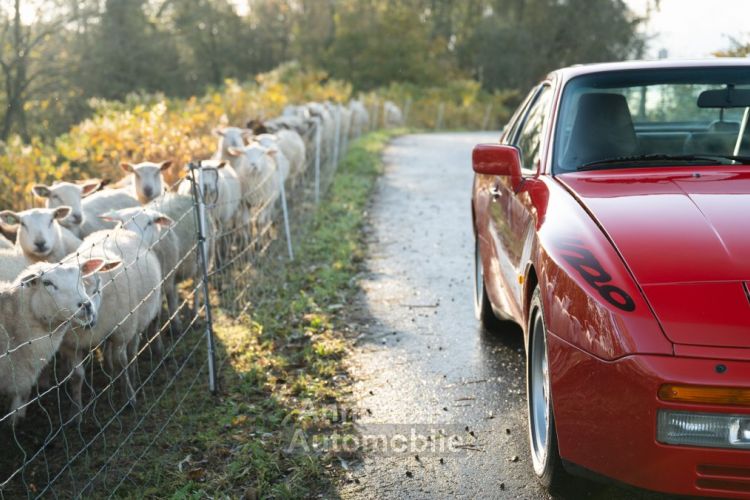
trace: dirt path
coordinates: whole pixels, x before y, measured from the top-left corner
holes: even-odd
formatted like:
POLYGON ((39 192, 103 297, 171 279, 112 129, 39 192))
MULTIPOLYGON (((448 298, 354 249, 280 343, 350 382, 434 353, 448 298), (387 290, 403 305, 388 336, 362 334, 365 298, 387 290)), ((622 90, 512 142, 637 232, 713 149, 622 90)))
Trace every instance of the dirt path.
MULTIPOLYGON (((368 269, 356 316, 363 318, 358 328, 362 333, 352 360, 352 370, 359 381, 354 391, 359 429, 367 437, 365 462, 350 467, 349 482, 339 491, 343 498, 551 498, 537 483, 529 463, 526 424, 524 362, 520 329, 500 336, 482 331, 472 313, 473 240, 469 205, 472 174, 469 161, 471 149, 478 142, 496 140, 496 133, 410 135, 397 140, 386 150, 386 173, 381 179, 372 205, 368 269)), ((565 498, 631 498, 643 495, 575 480, 565 498)))
POLYGON ((474 318, 472 308, 472 234, 469 215, 469 201, 472 176, 469 161, 472 146, 478 142, 496 139, 496 134, 443 134, 410 136, 396 140, 386 151, 386 172, 381 181, 373 203, 369 267, 371 273, 363 283, 362 316, 373 318, 358 344, 353 370, 361 381, 354 392, 359 400, 360 423, 366 435, 406 436, 415 447, 403 453, 393 452, 402 442, 398 441, 384 454, 382 445, 373 450, 362 466, 351 473, 358 480, 341 491, 344 498, 443 497, 452 496, 486 498, 503 495, 527 498, 547 498, 532 478, 527 461, 522 347, 518 331, 504 338, 483 332, 474 318), (458 444, 454 452, 448 449, 447 442, 458 444), (418 436, 430 436, 431 442, 420 441, 418 436))

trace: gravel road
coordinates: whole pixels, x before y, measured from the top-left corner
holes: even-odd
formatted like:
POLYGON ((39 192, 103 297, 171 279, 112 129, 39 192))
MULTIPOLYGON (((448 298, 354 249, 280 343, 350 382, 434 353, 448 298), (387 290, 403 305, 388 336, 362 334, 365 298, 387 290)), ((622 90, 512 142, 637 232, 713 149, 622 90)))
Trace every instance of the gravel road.
MULTIPOLYGON (((348 465, 347 479, 337 492, 344 498, 551 498, 537 483, 529 464, 525 409, 524 355, 518 327, 500 335, 482 331, 472 312, 472 264, 473 238, 470 221, 471 149, 476 143, 496 140, 498 133, 408 135, 394 141, 385 152, 386 170, 375 193, 370 215, 368 273, 363 282, 361 296, 353 308, 360 334, 350 367, 357 381, 353 396, 358 425, 366 451, 363 462, 348 465)), ((575 480, 559 498, 652 498, 641 493, 575 480)))

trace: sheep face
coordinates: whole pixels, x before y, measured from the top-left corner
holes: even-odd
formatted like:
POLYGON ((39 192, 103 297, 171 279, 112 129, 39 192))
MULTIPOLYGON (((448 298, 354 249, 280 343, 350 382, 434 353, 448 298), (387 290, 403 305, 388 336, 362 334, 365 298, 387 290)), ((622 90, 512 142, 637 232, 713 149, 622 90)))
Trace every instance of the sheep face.
POLYGON ((226 161, 206 160, 201 163, 201 167, 196 170, 196 180, 201 188, 204 199, 208 204, 215 204, 219 198, 219 187, 220 177, 219 170, 226 166, 226 161))
POLYGON ((172 219, 158 211, 148 208, 141 208, 136 207, 111 212, 102 218, 111 221, 118 222, 118 226, 126 230, 132 231, 140 236, 144 244, 150 248, 159 240, 162 229, 170 228, 174 223, 172 219))
POLYGON ((73 262, 63 264, 39 263, 30 267, 16 279, 15 285, 23 287, 30 309, 37 320, 43 323, 56 324, 71 320, 74 324, 84 327, 91 328, 96 324, 98 312, 97 303, 92 300, 83 281, 109 264, 101 259, 91 259, 79 264, 73 262))
POLYGON ((70 214, 59 223, 62 225, 69 228, 81 225, 84 219, 81 200, 97 191, 101 185, 101 181, 96 180, 81 184, 77 184, 66 182, 61 182, 48 186, 40 184, 32 186, 32 192, 36 197, 45 199, 45 208, 57 208, 63 206, 69 206, 71 210, 70 214))
POLYGON ((213 132, 218 138, 218 151, 221 153, 222 157, 237 156, 232 150, 244 148, 245 144, 245 138, 248 134, 249 131, 235 127, 215 128, 213 132))
POLYGON ((136 196, 141 203, 145 204, 160 196, 165 191, 164 187, 163 172, 171 166, 172 161, 165 161, 161 163, 144 162, 139 164, 122 163, 121 167, 124 171, 132 174, 134 187, 136 196))
POLYGON ((271 148, 267 148, 256 142, 253 143, 241 149, 232 149, 232 152, 237 155, 244 154, 249 170, 254 173, 260 173, 266 171, 272 158, 277 152, 275 146, 271 148))
POLYGON ((71 210, 70 206, 61 206, 54 209, 32 209, 17 213, 9 211, 0 212, 0 224, 7 229, 17 231, 17 243, 25 254, 42 260, 53 251, 59 240, 59 229, 56 225, 56 221, 64 219, 70 214, 71 210))

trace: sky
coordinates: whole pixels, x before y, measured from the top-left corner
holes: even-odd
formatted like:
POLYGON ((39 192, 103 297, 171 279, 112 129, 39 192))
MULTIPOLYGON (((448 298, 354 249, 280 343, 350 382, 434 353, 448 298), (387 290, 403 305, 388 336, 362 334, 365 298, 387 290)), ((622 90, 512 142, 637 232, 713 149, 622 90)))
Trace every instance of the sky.
MULTIPOLYGON (((750 0, 660 0, 660 10, 651 13, 651 17, 645 28, 646 33, 653 36, 649 44, 647 59, 657 59, 661 49, 666 49, 670 58, 680 59, 709 57, 712 52, 732 47, 730 36, 746 43, 750 41, 750 0)), ((644 14, 649 3, 654 4, 653 0, 624 0, 636 14, 644 14)))

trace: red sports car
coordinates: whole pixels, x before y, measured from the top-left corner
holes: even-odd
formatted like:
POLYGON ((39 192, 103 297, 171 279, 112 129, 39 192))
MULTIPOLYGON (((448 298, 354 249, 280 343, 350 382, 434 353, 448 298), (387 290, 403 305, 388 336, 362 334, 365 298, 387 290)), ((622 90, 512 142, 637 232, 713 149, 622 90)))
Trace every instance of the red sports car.
POLYGON ((678 494, 750 498, 750 59, 719 59, 701 62, 631 62, 570 67, 553 72, 531 92, 510 121, 497 144, 477 145, 473 153, 474 180, 471 212, 475 231, 476 314, 487 328, 496 328, 509 318, 525 326, 529 436, 533 469, 543 483, 553 488, 566 471, 601 475, 643 488, 678 494))

